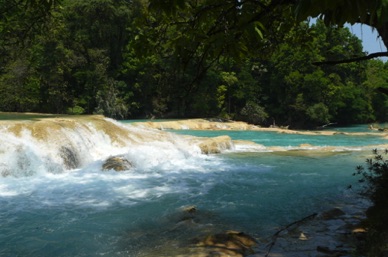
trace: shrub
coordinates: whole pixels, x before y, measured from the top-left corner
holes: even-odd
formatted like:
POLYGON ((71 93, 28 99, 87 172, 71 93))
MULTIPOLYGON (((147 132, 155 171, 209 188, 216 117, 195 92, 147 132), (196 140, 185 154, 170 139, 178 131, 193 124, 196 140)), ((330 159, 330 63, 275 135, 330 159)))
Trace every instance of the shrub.
POLYGON ((261 124, 266 121, 267 118, 269 117, 264 108, 254 102, 250 101, 246 103, 245 107, 241 110, 241 114, 247 122, 254 124, 261 124))
POLYGON ((368 233, 367 246, 368 256, 387 256, 388 250, 388 224, 386 220, 388 216, 388 161, 383 157, 388 154, 388 150, 385 150, 382 154, 377 150, 373 150, 374 157, 366 160, 366 168, 362 166, 357 166, 355 175, 360 175, 363 177, 358 181, 364 184, 361 194, 367 197, 371 200, 373 205, 366 211, 367 217, 368 233))
POLYGON ((85 113, 85 112, 84 108, 81 107, 77 105, 75 106, 67 109, 66 113, 70 115, 80 115, 85 113))

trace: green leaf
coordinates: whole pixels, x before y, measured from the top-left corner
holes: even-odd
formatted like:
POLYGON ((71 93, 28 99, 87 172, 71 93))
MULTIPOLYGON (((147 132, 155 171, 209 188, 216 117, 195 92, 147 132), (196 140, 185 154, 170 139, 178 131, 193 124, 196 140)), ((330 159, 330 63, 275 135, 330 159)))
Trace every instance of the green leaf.
POLYGON ((255 25, 255 30, 262 40, 264 38, 263 34, 260 29, 256 26, 255 25))

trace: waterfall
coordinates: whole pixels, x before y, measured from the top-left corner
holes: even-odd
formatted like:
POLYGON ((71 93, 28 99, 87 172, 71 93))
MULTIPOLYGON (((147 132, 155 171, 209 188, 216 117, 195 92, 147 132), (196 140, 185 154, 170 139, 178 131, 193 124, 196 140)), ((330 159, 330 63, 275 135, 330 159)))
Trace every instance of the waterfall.
POLYGON ((100 116, 87 116, 76 118, 50 118, 28 121, 4 121, 0 123, 0 176, 13 176, 18 177, 29 176, 39 173, 50 173, 57 174, 66 171, 80 168, 116 155, 125 155, 134 163, 141 166, 164 165, 171 162, 181 162, 189 157, 201 155, 201 151, 197 143, 195 143, 188 137, 174 135, 170 133, 153 129, 124 125, 116 121, 100 116))

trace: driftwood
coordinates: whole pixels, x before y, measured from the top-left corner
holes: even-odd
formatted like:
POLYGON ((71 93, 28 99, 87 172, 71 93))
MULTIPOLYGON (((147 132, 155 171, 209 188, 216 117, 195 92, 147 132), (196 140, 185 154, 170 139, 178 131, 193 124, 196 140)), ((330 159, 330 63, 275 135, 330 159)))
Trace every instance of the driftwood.
POLYGON ((328 126, 334 125, 338 124, 335 122, 334 123, 330 123, 326 124, 323 125, 318 127, 318 129, 323 129, 328 126))
POLYGON ((267 252, 265 255, 265 257, 268 257, 272 249, 275 244, 277 239, 282 231, 286 230, 291 227, 297 224, 299 224, 309 219, 313 218, 317 216, 317 213, 314 213, 301 219, 293 222, 287 225, 279 230, 275 233, 273 234, 272 238, 272 242, 268 244, 268 248, 269 247, 267 252))

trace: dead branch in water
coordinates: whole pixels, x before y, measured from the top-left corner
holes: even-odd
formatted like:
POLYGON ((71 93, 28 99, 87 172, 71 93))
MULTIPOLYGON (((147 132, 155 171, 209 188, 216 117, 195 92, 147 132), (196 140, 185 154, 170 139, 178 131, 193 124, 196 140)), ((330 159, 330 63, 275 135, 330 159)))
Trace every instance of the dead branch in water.
POLYGON ((275 244, 277 239, 282 231, 286 230, 292 226, 303 222, 307 220, 315 217, 316 215, 317 217, 317 213, 314 213, 301 219, 293 222, 287 225, 273 234, 272 239, 272 241, 269 245, 268 243, 269 248, 266 254, 265 253, 265 257, 268 257, 272 249, 275 244))

